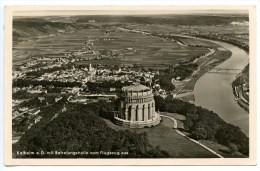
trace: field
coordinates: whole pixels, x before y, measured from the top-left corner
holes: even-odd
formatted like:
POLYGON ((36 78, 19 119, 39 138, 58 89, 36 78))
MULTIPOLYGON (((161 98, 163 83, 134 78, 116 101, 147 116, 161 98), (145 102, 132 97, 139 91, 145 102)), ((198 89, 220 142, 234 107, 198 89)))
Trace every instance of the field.
MULTIPOLYGON (((174 130, 173 129, 173 124, 171 120, 167 118, 162 118, 162 121, 158 126, 150 128, 136 129, 128 129, 131 131, 135 131, 139 133, 146 131, 148 133, 148 137, 150 142, 153 146, 157 146, 158 145, 163 149, 167 151, 174 158, 215 158, 216 156, 200 146, 194 143, 180 135, 174 130)), ((109 127, 116 130, 120 130, 127 129, 113 124, 110 120, 106 120, 105 121, 109 127)))
POLYGON ((193 46, 198 46, 211 47, 213 48, 219 46, 215 44, 208 41, 198 39, 183 37, 178 37, 178 40, 182 42, 183 44, 193 46))
POLYGON ((194 33, 198 32, 202 32, 206 34, 208 33, 212 33, 231 34, 243 34, 248 33, 248 26, 242 26, 230 25, 226 26, 220 25, 188 25, 190 24, 184 25, 180 25, 176 26, 174 25, 170 25, 164 24, 166 25, 150 24, 145 24, 147 25, 140 24, 136 24, 128 27, 129 28, 136 29, 140 29, 148 31, 155 32, 171 34, 182 34, 194 32, 194 33))
MULTIPOLYGON (((78 16, 62 17, 56 16, 48 17, 26 18, 15 18, 13 24, 13 60, 14 64, 20 64, 31 57, 46 56, 46 57, 57 56, 64 57, 64 52, 77 51, 81 50, 84 46, 85 41, 91 40, 94 44, 93 50, 98 53, 95 55, 83 55, 82 58, 89 58, 104 54, 104 51, 119 51, 123 57, 119 59, 111 59, 111 61, 115 61, 115 65, 123 63, 158 64, 169 64, 174 65, 181 61, 188 60, 193 57, 207 53, 207 49, 202 48, 184 47, 177 45, 175 42, 157 37, 134 33, 124 32, 118 29, 120 27, 147 31, 151 33, 168 34, 186 34, 201 33, 205 34, 214 33, 225 35, 244 42, 248 42, 248 26, 240 26, 229 24, 234 21, 239 22, 249 21, 249 17, 245 15, 228 16, 220 15, 215 16, 197 15, 162 15, 140 16, 93 16, 78 16), (88 20, 94 20, 98 22, 89 24, 88 20), (127 48, 131 48, 134 50, 126 51, 127 48)), ((182 38, 182 42, 189 45, 204 45, 208 46, 213 44, 201 40, 187 39, 182 38)))
MULTIPOLYGON (((123 32, 118 30, 105 34, 103 30, 99 29, 88 29, 90 30, 78 31, 71 33, 60 33, 43 36, 28 40, 19 42, 20 43, 14 45, 13 50, 13 60, 15 64, 19 64, 22 61, 31 57, 63 57, 66 52, 84 51, 85 41, 92 41, 93 45, 92 49, 96 52, 97 55, 88 54, 84 54, 80 57, 87 59, 88 58, 92 58, 99 55, 110 53, 114 53, 121 54, 123 57, 119 59, 111 59, 111 64, 117 65, 122 63, 129 64, 169 64, 174 65, 182 61, 188 60, 194 56, 201 55, 208 52, 208 49, 197 47, 184 47, 180 46, 175 42, 157 37, 135 33, 123 32)), ((107 61, 100 61, 100 63, 107 63, 107 61)))

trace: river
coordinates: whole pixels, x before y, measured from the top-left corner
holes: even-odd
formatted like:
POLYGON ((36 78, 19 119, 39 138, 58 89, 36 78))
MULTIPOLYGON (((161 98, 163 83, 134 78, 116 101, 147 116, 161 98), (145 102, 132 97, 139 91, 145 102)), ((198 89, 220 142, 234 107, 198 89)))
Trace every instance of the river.
MULTIPOLYGON (((215 112, 223 119, 227 122, 240 127, 243 132, 247 135, 249 135, 249 113, 239 106, 236 101, 235 102, 231 84, 236 79, 236 74, 212 73, 206 73, 196 82, 194 90, 195 102, 196 105, 206 108, 215 112)), ((229 59, 217 66, 217 68, 230 69, 242 69, 248 64, 249 58, 248 54, 243 50, 233 45, 226 43, 218 41, 211 41, 218 44, 231 51, 233 55, 229 59)))

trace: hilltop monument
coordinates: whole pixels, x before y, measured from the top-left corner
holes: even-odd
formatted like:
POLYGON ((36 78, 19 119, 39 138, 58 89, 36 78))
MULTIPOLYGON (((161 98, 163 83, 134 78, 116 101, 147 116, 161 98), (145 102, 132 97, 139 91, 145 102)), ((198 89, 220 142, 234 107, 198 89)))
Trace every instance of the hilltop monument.
POLYGON ((126 86, 128 87, 123 87, 120 96, 120 103, 119 112, 115 115, 114 120, 115 118, 115 123, 121 126, 132 128, 139 128, 150 127, 155 126, 159 124, 161 119, 159 114, 155 112, 155 103, 152 91, 149 87, 144 86, 140 84, 135 84, 137 85, 126 86))

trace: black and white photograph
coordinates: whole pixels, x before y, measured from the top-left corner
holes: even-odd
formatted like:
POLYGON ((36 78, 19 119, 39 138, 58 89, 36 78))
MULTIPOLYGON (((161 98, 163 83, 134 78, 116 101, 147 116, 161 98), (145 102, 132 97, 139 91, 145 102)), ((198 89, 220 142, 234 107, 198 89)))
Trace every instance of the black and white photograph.
POLYGON ((5 102, 9 107, 5 109, 6 144, 6 152, 11 164, 28 160, 33 161, 63 161, 65 165, 77 160, 102 159, 110 159, 111 163, 127 158, 131 166, 131 159, 144 159, 152 165, 158 163, 159 158, 163 164, 175 164, 174 160, 196 164, 196 159, 214 164, 222 164, 218 161, 229 164, 254 164, 256 155, 256 123, 255 86, 255 75, 254 71, 255 49, 255 6, 216 6, 187 7, 179 6, 153 7, 149 6, 135 7, 72 7, 40 7, 36 8, 30 7, 10 7, 6 9, 7 25, 11 28, 6 31, 5 81, 5 93, 9 94, 5 102))

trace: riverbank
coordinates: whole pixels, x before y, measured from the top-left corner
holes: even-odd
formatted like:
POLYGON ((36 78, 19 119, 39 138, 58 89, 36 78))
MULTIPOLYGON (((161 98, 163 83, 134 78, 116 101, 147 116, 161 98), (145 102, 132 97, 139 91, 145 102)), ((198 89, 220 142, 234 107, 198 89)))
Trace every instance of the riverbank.
POLYGON ((248 64, 239 75, 238 74, 236 78, 232 83, 233 91, 238 104, 248 112, 249 112, 249 64, 248 64))
POLYGON ((230 58, 232 54, 231 51, 228 50, 216 44, 216 45, 214 48, 214 53, 203 58, 198 59, 197 64, 198 62, 199 66, 197 70, 188 78, 183 81, 180 85, 174 93, 175 94, 174 96, 175 98, 179 98, 185 101, 194 103, 195 101, 194 93, 193 93, 195 85, 198 79, 199 79, 206 73, 210 70, 214 68, 225 61, 230 58))
MULTIPOLYGON (((193 91, 197 80, 210 70, 227 60, 233 54, 229 50, 221 46, 213 41, 201 38, 193 37, 184 35, 176 34, 167 35, 154 33, 140 30, 128 29, 119 27, 118 30, 134 33, 164 38, 170 40, 177 43, 179 46, 184 47, 203 47, 209 49, 209 52, 203 55, 198 58, 193 59, 192 63, 198 64, 198 69, 188 78, 182 81, 177 83, 176 88, 173 92, 173 96, 176 98, 179 98, 185 101, 191 102, 194 103, 195 99, 193 91), (191 44, 186 44, 182 41, 180 39, 183 38, 195 40, 196 38, 196 43, 200 42, 198 41, 203 41, 203 43, 198 46, 193 43, 191 44)), ((172 79, 172 83, 174 84, 174 82, 172 79)))
MULTIPOLYGON (((196 105, 201 107, 206 108, 219 114, 219 116, 227 122, 237 126, 248 136, 249 134, 249 117, 248 112, 240 106, 244 104, 240 101, 236 101, 234 97, 234 92, 232 88, 232 83, 236 78, 236 73, 231 73, 207 72, 210 70, 199 73, 201 74, 194 77, 188 81, 176 97, 180 96, 180 99, 185 101, 192 102, 196 105), (185 92, 189 96, 182 96, 185 92)), ((245 66, 248 65, 248 53, 242 49, 232 44, 214 40, 207 40, 213 43, 217 43, 218 44, 231 52, 231 55, 221 62, 217 61, 217 63, 213 62, 214 66, 212 68, 216 67, 222 69, 236 69, 242 71, 245 66)))
POLYGON ((162 112, 160 112, 160 116, 163 117, 169 118, 173 121, 174 127, 174 128, 178 134, 199 145, 204 148, 210 152, 214 154, 218 157, 223 158, 238 158, 243 157, 241 158, 247 157, 241 153, 237 151, 235 151, 230 147, 229 147, 219 144, 216 142, 208 140, 195 140, 189 137, 190 134, 184 131, 183 122, 186 118, 185 116, 174 113, 162 112), (178 125, 181 124, 181 126, 178 125))
MULTIPOLYGON (((248 112, 239 106, 235 98, 232 86, 233 81, 236 79, 236 73, 229 72, 229 74, 214 72, 208 72, 203 75, 196 83, 195 88, 194 86, 195 105, 197 105, 215 112, 225 121, 241 128, 241 129, 248 137, 249 133, 249 117, 248 112)), ((235 69, 242 71, 245 66, 248 65, 248 53, 242 49, 238 47, 228 43, 217 41, 213 41, 224 47, 232 52, 232 56, 229 59, 218 65, 217 69, 218 68, 225 70, 235 69)))
MULTIPOLYGON (((184 125, 184 129, 179 128, 182 132, 186 132, 190 138, 194 139, 198 141, 202 140, 213 141, 216 143, 223 145, 229 148, 233 148, 233 144, 237 147, 238 150, 233 149, 247 156, 249 152, 249 139, 247 135, 241 131, 239 127, 234 125, 222 118, 215 112, 212 110, 177 99, 173 98, 169 96, 164 99, 158 96, 155 96, 156 111, 159 111, 166 113, 177 120, 177 118, 175 118, 176 114, 183 115, 185 116, 185 121, 184 118, 180 118, 184 125)), ((232 151, 221 149, 221 151, 225 152, 232 155, 232 151)), ((234 119, 238 119, 233 116, 240 113, 231 113, 228 111, 234 119)), ((203 98, 210 103, 211 98, 203 98)), ((208 94, 207 95, 208 97, 212 97, 208 94)), ((247 114, 243 116, 248 116, 247 114)))
POLYGON ((235 98, 235 99, 237 102, 240 107, 241 105, 241 108, 245 109, 248 113, 249 111, 249 103, 244 99, 242 94, 242 90, 241 89, 243 88, 236 86, 232 85, 233 90, 235 98))

